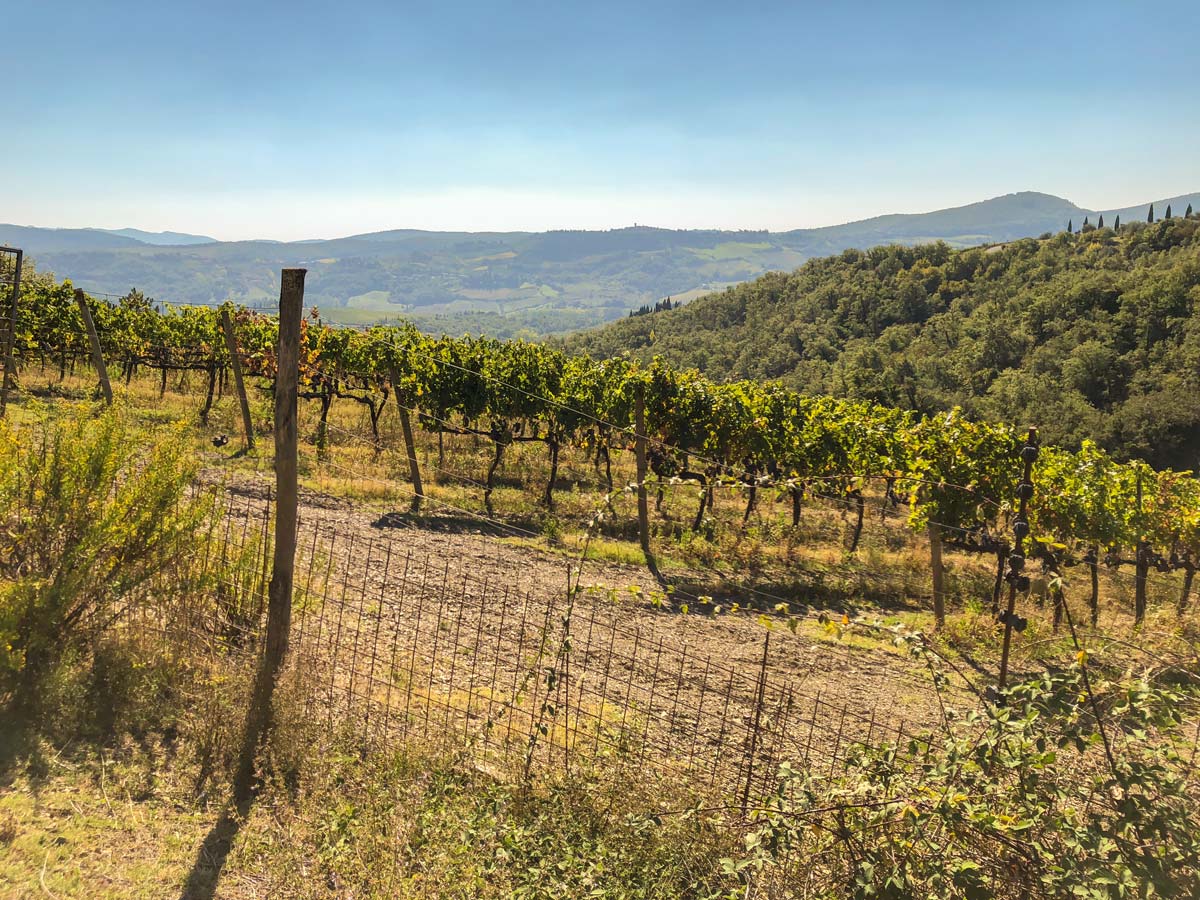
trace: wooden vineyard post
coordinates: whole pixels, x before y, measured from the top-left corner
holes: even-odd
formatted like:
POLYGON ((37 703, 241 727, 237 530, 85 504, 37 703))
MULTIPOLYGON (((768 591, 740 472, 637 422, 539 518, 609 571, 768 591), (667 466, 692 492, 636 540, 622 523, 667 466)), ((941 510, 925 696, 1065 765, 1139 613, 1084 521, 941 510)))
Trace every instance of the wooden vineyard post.
POLYGON ((0 418, 5 417, 9 392, 15 378, 15 367, 14 348, 21 282, 23 258, 23 251, 18 249, 15 253, 15 264, 10 296, 10 302, 3 342, 3 373, 0 385, 0 418))
POLYGON ((272 573, 268 589, 266 637, 256 678, 234 785, 235 800, 239 803, 247 801, 254 790, 255 761, 260 746, 271 728, 273 695, 288 649, 290 635, 294 568, 298 518, 298 430, 297 421, 299 364, 305 269, 284 269, 282 274, 274 424, 276 489, 275 532, 272 573))
POLYGON ((1009 585, 1007 607, 1001 618, 1004 628, 1001 660, 998 680, 997 701, 1003 705, 1005 701, 1004 693, 1006 687, 1012 630, 1024 630, 1026 622, 1015 615, 1015 604, 1018 587, 1028 590, 1029 578, 1022 574, 1026 560, 1024 553, 1024 543, 1029 534, 1028 503, 1033 494, 1032 467, 1038 456, 1037 429, 1031 427, 1028 432, 1026 443, 1021 452, 1023 464, 1023 476, 1018 488, 1018 510, 1013 525, 1015 542, 1009 560, 1007 578, 1009 585))
POLYGON ((398 370, 394 368, 390 372, 393 391, 395 395, 408 462, 410 478, 413 488, 413 499, 411 505, 411 511, 415 514, 419 512, 423 498, 423 489, 409 412, 400 388, 401 381, 398 370))
POLYGON ((762 660, 755 690, 754 713, 751 723, 751 730, 746 757, 746 778, 741 797, 741 811, 743 818, 747 815, 755 765, 755 757, 758 747, 766 682, 766 674, 768 661, 770 632, 765 632, 762 660))
POLYGON ((1137 547, 1135 565, 1135 628, 1142 625, 1145 618, 1147 606, 1147 579, 1150 566, 1150 559, 1151 555, 1148 544, 1144 541, 1139 541, 1137 547))
POLYGON ((646 435, 644 385, 639 383, 636 387, 635 404, 635 445, 639 536, 641 547, 647 566, 656 579, 662 580, 650 546, 648 499, 646 486, 647 470, 647 439, 646 435))
POLYGON ((254 450, 254 436, 252 420, 247 393, 245 387, 239 348, 233 322, 228 307, 223 306, 221 310, 222 327, 231 361, 231 368, 233 373, 236 392, 238 396, 242 418, 246 450, 254 450))
POLYGON ((1188 607, 1192 585, 1196 571, 1196 567, 1190 554, 1185 554, 1184 561, 1184 578, 1182 588, 1177 605, 1177 613, 1182 616, 1186 611, 1188 607))
POLYGON ((99 339, 83 289, 75 289, 75 298, 88 334, 92 353, 93 361, 100 380, 100 386, 105 398, 106 404, 111 406, 113 399, 113 395, 99 339))
POLYGON ((928 526, 928 534, 930 542, 930 554, 933 596, 933 605, 936 627, 941 628, 945 623, 944 570, 942 556, 942 545, 940 527, 935 523, 931 522, 928 526))

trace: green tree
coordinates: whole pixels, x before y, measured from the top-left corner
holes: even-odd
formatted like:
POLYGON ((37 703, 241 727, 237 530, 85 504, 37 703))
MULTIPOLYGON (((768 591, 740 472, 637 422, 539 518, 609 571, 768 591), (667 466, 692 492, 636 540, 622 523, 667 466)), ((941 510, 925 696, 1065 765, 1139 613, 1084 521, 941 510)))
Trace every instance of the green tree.
POLYGON ((1154 212, 1154 207, 1152 203, 1149 208, 1147 219, 1146 221, 1149 223, 1153 223, 1155 221, 1154 212))
POLYGON ((1172 218, 1172 208, 1169 203, 1166 209, 1164 219, 1168 219, 1172 218))
POLYGON ((1121 227, 1120 218, 1119 214, 1115 216, 1114 226, 1114 230, 1119 232, 1121 227))
POLYGON ((1073 220, 1069 219, 1067 228, 1067 232, 1069 233, 1073 233, 1073 220))
POLYGON ((1102 213, 1099 217, 1097 228, 1104 228, 1104 218, 1102 213))

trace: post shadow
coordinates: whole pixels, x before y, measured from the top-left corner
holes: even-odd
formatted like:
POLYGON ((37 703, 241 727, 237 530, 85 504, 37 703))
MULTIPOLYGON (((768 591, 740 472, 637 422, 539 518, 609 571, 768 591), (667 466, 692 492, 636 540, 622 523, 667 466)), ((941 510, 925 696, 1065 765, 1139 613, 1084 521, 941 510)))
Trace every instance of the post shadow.
POLYGON ((245 822, 254 803, 254 793, 241 800, 231 800, 224 808, 220 816, 201 844, 179 900, 212 900, 233 843, 245 822))

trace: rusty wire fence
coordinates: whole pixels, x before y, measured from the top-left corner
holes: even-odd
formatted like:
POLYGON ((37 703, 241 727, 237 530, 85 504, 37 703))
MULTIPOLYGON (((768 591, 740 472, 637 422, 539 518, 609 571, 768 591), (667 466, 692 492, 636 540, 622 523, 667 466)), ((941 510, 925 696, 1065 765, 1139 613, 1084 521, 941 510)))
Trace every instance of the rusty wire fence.
MULTIPOLYGON (((366 751, 412 739, 461 747, 519 768, 570 772, 600 760, 684 778, 749 804, 773 791, 780 762, 831 776, 865 743, 918 747, 928 722, 903 719, 892 703, 868 704, 830 688, 851 659, 845 648, 806 645, 785 631, 750 629, 753 657, 736 660, 687 643, 673 631, 680 617, 630 609, 596 586, 571 585, 565 560, 561 588, 516 584, 511 571, 491 572, 486 565, 452 570, 450 559, 406 548, 403 535, 370 534, 302 517, 298 544, 291 660, 307 725, 352 738, 366 751), (832 675, 815 691, 792 667, 782 673, 780 657, 809 652, 808 669, 832 675)), ((176 630, 211 659, 252 665, 263 616, 269 549, 270 500, 230 496, 201 563, 215 602, 175 613, 176 630)), ((912 676, 909 690, 934 691, 933 684, 912 676)))

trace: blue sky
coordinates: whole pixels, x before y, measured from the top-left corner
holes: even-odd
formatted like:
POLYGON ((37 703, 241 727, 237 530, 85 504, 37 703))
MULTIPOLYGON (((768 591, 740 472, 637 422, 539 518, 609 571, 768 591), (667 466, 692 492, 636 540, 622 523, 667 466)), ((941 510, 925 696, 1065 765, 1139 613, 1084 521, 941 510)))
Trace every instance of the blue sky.
POLYGON ((793 228, 955 205, 1018 190, 1043 190, 1093 208, 1116 207, 1200 189, 1200 4, 1196 0, 1005 3, 689 3, 301 2, 75 2, 20 0, 8 6, 0 73, 17 133, 0 134, 0 221, 51 226, 134 227, 202 232, 224 239, 321 237, 398 227, 476 230, 623 226, 793 228))

